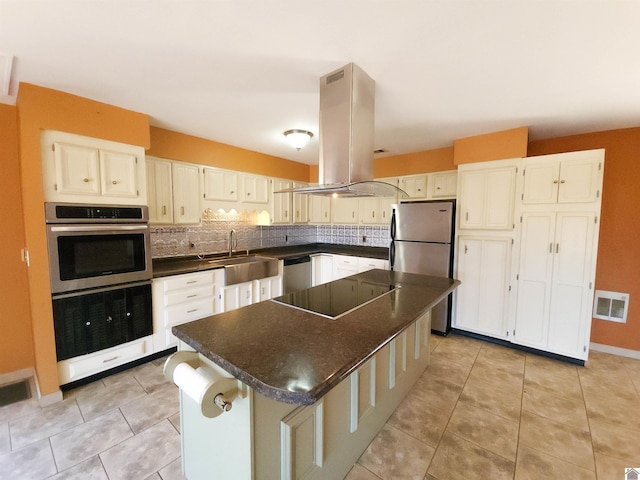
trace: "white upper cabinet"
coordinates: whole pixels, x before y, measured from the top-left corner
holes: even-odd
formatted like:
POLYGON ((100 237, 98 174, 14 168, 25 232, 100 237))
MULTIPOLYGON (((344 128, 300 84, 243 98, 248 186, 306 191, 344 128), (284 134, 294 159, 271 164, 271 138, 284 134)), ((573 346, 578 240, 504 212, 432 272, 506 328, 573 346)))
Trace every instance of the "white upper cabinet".
POLYGON ((238 183, 238 174, 235 172, 205 167, 204 170, 204 200, 213 200, 235 202, 239 200, 238 183))
POLYGON ((188 164, 181 162, 173 162, 172 169, 173 196, 174 204, 174 224, 196 224, 200 222, 200 167, 196 165, 188 164))
POLYGON ((327 224, 331 223, 331 196, 309 195, 308 201, 309 215, 309 223, 315 223, 327 224))
POLYGON ((292 221, 291 208, 292 210, 292 194, 288 192, 286 193, 275 193, 275 192, 292 188, 290 180, 276 179, 272 179, 272 190, 273 192, 272 211, 271 219, 273 224, 290 224, 292 221))
POLYGON ((269 201, 269 179, 266 177, 254 175, 246 175, 242 175, 243 188, 242 197, 242 201, 248 203, 252 203, 267 204, 269 201))
POLYGON ((137 157, 133 154, 102 150, 100 152, 100 168, 101 190, 103 195, 123 198, 128 197, 137 197, 138 193, 137 168, 137 157))
POLYGON ((359 198, 345 197, 339 198, 332 198, 332 204, 331 208, 332 214, 332 223, 341 224, 357 224, 359 220, 359 198))
POLYGON ((594 150, 525 158, 523 172, 524 180, 524 187, 522 197, 522 204, 584 203, 596 202, 600 194, 602 163, 602 150, 594 150))
POLYGON ((437 199, 446 198, 455 198, 457 193, 457 171, 436 172, 429 175, 429 181, 430 193, 429 198, 437 199))
POLYGON ((410 199, 425 199, 427 196, 427 174, 421 174, 419 175, 413 175, 401 177, 399 179, 399 188, 405 191, 409 195, 410 199))
MULTIPOLYGON (((309 199, 310 195, 304 194, 292 194, 293 212, 293 223, 300 224, 305 224, 309 222, 309 199)), ((309 185, 307 183, 297 182, 293 182, 293 188, 297 188, 307 186, 309 185)))
POLYGON ((515 185, 517 166, 504 163, 492 162, 483 162, 493 164, 488 166, 481 163, 477 164, 461 165, 459 169, 458 178, 459 186, 458 193, 459 229, 510 230, 514 228, 513 217, 514 207, 515 185))
POLYGON ((45 131, 42 135, 42 158, 44 191, 45 201, 52 201, 78 203, 95 203, 143 205, 147 203, 145 160, 144 148, 140 147, 54 131, 45 131))
POLYGON ((171 161, 158 159, 147 158, 146 162, 149 220, 151 224, 173 224, 173 219, 172 173, 171 161))

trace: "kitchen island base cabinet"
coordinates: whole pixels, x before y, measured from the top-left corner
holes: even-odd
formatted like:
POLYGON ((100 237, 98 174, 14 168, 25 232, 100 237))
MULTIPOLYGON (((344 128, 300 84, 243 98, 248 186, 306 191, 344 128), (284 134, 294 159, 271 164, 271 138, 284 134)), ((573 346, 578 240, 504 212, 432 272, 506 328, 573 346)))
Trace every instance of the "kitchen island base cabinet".
MULTIPOLYGON (((185 477, 190 480, 218 478, 284 480, 306 478, 335 480, 344 478, 429 364, 430 312, 427 312, 313 405, 300 406, 279 402, 266 397, 241 384, 241 394, 235 399, 231 410, 211 419, 203 417, 196 402, 181 391, 181 427, 183 447, 183 469, 185 477)), ((208 368, 228 377, 220 367, 200 355, 201 362, 208 368)), ((180 348, 190 348, 181 342, 180 348)))

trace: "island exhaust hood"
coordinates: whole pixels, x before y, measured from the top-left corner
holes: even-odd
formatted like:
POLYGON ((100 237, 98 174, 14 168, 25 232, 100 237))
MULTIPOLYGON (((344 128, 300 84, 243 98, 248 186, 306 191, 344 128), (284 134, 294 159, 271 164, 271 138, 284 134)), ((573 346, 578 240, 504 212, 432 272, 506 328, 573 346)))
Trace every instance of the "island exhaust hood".
POLYGON ((409 198, 404 191, 389 183, 374 181, 374 138, 375 82, 357 65, 351 63, 322 77, 320 81, 320 95, 319 138, 320 142, 319 159, 319 185, 284 190, 275 193, 286 192, 347 197, 369 197, 373 196, 409 198))

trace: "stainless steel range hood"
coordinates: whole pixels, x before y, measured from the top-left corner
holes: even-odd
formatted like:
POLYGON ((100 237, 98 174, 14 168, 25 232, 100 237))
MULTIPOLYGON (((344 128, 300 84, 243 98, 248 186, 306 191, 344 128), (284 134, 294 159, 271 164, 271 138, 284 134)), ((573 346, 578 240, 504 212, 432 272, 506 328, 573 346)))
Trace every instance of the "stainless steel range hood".
POLYGON ((385 182, 374 181, 374 146, 375 82, 357 65, 351 63, 320 78, 319 185, 281 191, 307 194, 358 197, 380 196, 385 197, 408 198, 407 194, 396 186, 385 182))

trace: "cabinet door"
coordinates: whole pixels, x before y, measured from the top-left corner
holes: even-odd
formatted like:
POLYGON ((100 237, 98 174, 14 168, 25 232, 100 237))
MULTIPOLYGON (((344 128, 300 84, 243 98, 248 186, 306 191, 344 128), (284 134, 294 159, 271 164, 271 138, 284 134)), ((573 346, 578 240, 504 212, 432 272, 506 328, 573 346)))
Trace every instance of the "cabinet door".
POLYGON ((460 210, 460 229, 469 229, 513 230, 513 211, 515 187, 516 166, 459 172, 460 178, 459 206, 460 210))
POLYGON ((523 171, 524 181, 524 189, 522 199, 522 204, 540 204, 555 203, 558 195, 558 180, 560 167, 560 163, 556 161, 548 161, 542 162, 538 159, 535 160, 525 161, 525 166, 523 171))
POLYGON ((238 177, 237 173, 233 172, 208 168, 204 168, 204 199, 209 200, 234 201, 238 201, 238 177))
POLYGON ((242 200, 243 202, 264 204, 268 203, 269 197, 269 179, 265 177, 250 175, 243 175, 243 186, 244 184, 242 200))
POLYGON ((595 215, 590 212, 563 212, 557 214, 553 260, 553 275, 551 281, 551 303, 550 307, 548 345, 551 351, 569 356, 586 358, 591 320, 591 312, 593 291, 590 286, 593 252, 593 243, 595 224, 595 215))
MULTIPOLYGON (((309 219, 308 212, 308 201, 309 195, 303 194, 292 194, 293 210, 294 217, 293 218, 293 223, 299 224, 303 224, 308 223, 309 219)), ((294 188, 306 186, 308 185, 304 183, 294 182, 293 185, 294 188)))
MULTIPOLYGON (((273 200, 272 223, 275 224, 287 224, 291 223, 292 193, 273 193, 273 200)), ((279 179, 273 179, 273 192, 276 192, 280 190, 291 189, 291 182, 279 179)))
POLYGON ((427 190, 427 175, 416 175, 414 176, 400 177, 400 188, 406 192, 411 199, 422 199, 426 198, 427 190))
POLYGON ((125 153, 102 150, 100 150, 100 169, 101 187, 102 195, 121 197, 137 197, 139 193, 137 174, 137 166, 138 160, 136 155, 125 153))
POLYGON ((518 289, 514 338, 515 342, 536 348, 544 349, 547 345, 548 331, 548 318, 551 299, 551 282, 553 267, 553 259, 555 220, 555 212, 528 212, 523 214, 522 219, 518 289))
POLYGON ((171 162, 167 161, 160 161, 147 159, 146 163, 148 202, 150 223, 155 224, 169 224, 173 223, 172 176, 171 169, 171 162))
POLYGON ((359 199, 359 216, 361 223, 366 224, 377 224, 379 220, 380 215, 379 210, 380 207, 379 200, 375 198, 368 198, 364 197, 359 199))
POLYGON ((249 305, 253 303, 253 284, 254 283, 250 282, 239 284, 239 306, 241 307, 249 305))
POLYGON ((340 279, 358 273, 358 257, 354 257, 341 255, 333 255, 333 276, 332 280, 340 279))
POLYGON ((326 254, 311 256, 312 266, 312 286, 314 286, 330 282, 333 278, 333 256, 326 254))
POLYGON ((560 165, 559 185, 558 194, 558 203, 587 203, 596 201, 599 194, 599 171, 601 164, 598 157, 592 158, 567 159, 562 161, 560 165))
POLYGON ((486 176, 484 172, 480 171, 460 172, 460 202, 459 206, 460 212, 460 228, 471 229, 478 229, 484 226, 483 218, 484 216, 484 200, 486 185, 486 176))
POLYGON ((359 209, 358 198, 332 198, 332 204, 331 208, 332 214, 332 223, 343 224, 357 224, 359 220, 359 209))
POLYGON ((511 248, 511 238, 460 237, 459 242, 458 270, 457 277, 462 282, 457 291, 457 304, 455 324, 456 328, 462 329, 484 334, 503 339, 507 337, 507 317, 511 248))
POLYGON ((100 189, 99 150, 95 148, 56 142, 54 144, 54 155, 56 186, 57 193, 100 195, 100 189))
POLYGON ((327 196, 309 195, 309 223, 320 223, 329 224, 331 221, 331 197, 327 196))
POLYGON ((194 224, 200 222, 200 218, 199 167, 195 165, 185 164, 178 162, 174 162, 172 166, 172 175, 174 206, 174 224, 194 224))
POLYGON ((457 190, 457 172, 451 172, 435 173, 430 175, 430 181, 432 185, 432 198, 455 198, 457 190))

